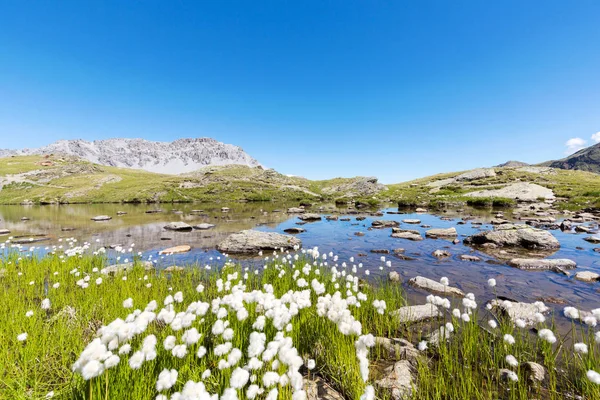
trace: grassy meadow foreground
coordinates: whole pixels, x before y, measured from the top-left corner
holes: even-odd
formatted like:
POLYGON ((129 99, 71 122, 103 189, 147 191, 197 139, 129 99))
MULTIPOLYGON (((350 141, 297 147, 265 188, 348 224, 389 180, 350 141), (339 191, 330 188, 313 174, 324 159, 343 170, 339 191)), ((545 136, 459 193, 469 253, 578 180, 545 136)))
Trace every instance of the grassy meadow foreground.
MULTIPOLYGON (((394 311, 407 305, 398 283, 358 279, 369 274, 361 265, 314 249, 272 253, 244 267, 228 259, 223 265, 192 265, 166 273, 150 268, 138 258, 132 268, 115 272, 107 269, 108 261, 102 250, 70 243, 39 259, 3 244, 4 255, 0 263, 0 316, 4 322, 0 327, 0 399, 307 399, 531 399, 600 398, 600 332, 595 331, 600 309, 586 315, 568 306, 563 313, 572 319, 572 330, 560 336, 543 303, 537 303, 531 315, 522 317, 534 319, 534 327, 519 319, 514 323, 482 305, 470 294, 463 299, 430 295, 426 307, 441 310, 437 319, 411 323, 394 311)), ((489 290, 500 295, 503 289, 490 279, 489 290)), ((382 257, 380 269, 393 269, 391 262, 382 257)), ((443 278, 442 285, 452 284, 443 278)))

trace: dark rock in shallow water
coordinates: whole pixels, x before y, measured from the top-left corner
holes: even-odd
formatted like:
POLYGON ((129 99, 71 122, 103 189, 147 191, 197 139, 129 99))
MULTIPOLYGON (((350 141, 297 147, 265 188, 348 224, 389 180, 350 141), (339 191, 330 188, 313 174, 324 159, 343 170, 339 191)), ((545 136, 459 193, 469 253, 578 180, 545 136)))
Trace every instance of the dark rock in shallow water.
POLYGON ((285 229, 284 230, 285 233, 294 234, 299 234, 305 232, 306 230, 302 228, 296 227, 293 227, 285 229))

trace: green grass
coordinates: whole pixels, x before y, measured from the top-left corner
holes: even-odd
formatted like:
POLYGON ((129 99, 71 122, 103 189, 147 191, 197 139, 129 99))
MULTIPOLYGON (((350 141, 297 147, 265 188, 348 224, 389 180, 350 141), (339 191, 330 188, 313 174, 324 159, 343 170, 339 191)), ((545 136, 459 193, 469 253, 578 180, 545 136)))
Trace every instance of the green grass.
MULTIPOLYGON (((70 369, 87 344, 97 336, 99 328, 118 318, 125 319, 132 310, 123 308, 123 299, 132 298, 135 309, 143 309, 152 299, 157 301, 160 310, 164 298, 181 290, 184 302, 173 305, 176 312, 185 312, 191 302, 231 298, 230 289, 219 291, 217 281, 221 279, 247 293, 265 290, 265 284, 271 284, 274 299, 304 290, 310 290, 310 304, 300 309, 289 321, 291 330, 283 328, 282 333, 291 339, 297 354, 305 360, 314 358, 317 366, 310 374, 321 376, 347 399, 358 399, 377 374, 372 372, 368 381, 363 383, 355 348, 356 334, 343 335, 336 324, 318 312, 319 298, 339 291, 346 292, 346 280, 341 276, 336 279, 326 267, 320 264, 304 269, 312 260, 302 256, 296 261, 291 257, 282 263, 282 255, 246 269, 229 261, 221 270, 191 264, 182 272, 168 274, 145 271, 139 263, 132 271, 111 276, 99 272, 106 264, 105 258, 90 255, 67 257, 53 254, 36 260, 11 251, 0 262, 0 316, 5 322, 0 327, 0 399, 41 399, 52 390, 59 399, 155 399, 157 375, 165 368, 178 370, 179 376, 175 385, 168 393, 180 390, 188 380, 203 381, 208 391, 220 394, 228 385, 233 368, 218 369, 219 357, 213 354, 214 347, 226 340, 210 331, 217 318, 210 310, 191 324, 202 334, 200 342, 190 345, 186 358, 176 358, 163 348, 163 341, 169 334, 181 338, 183 330, 175 331, 168 325, 156 321, 149 324, 146 331, 130 340, 133 349, 129 356, 122 354, 119 365, 88 381, 70 369), (132 370, 127 362, 132 353, 140 348, 145 335, 157 335, 157 359, 145 362, 140 370, 132 370), (325 284, 325 292, 319 295, 309 286, 313 278, 325 284), (208 354, 200 360, 194 354, 201 344, 207 348, 208 354), (76 283, 85 276, 89 276, 89 287, 82 289, 76 283), (42 310, 39 305, 45 297, 51 300, 50 310, 42 310), (202 372, 210 368, 213 375, 202 380, 202 372), (17 336, 25 331, 29 335, 25 341, 18 341, 17 336), (309 287, 299 287, 298 278, 305 278, 309 287), (198 283, 206 288, 201 294, 196 291, 198 283), (33 310, 33 317, 25 317, 28 310, 33 310), (95 282, 99 276, 104 280, 98 286, 95 282)), ((422 352, 417 360, 414 399, 521 399, 540 398, 563 399, 566 393, 581 395, 588 399, 600 398, 600 385, 593 384, 584 376, 588 369, 600 370, 600 347, 594 340, 593 329, 576 325, 554 345, 544 342, 526 330, 513 327, 509 321, 500 318, 500 327, 484 329, 479 325, 494 317, 487 311, 473 313, 469 322, 463 322, 448 311, 439 324, 424 323, 401 325, 389 312, 407 304, 400 286, 383 281, 361 282, 358 291, 367 296, 360 307, 348 307, 353 319, 360 322, 362 333, 392 338, 403 337, 415 344, 424 339, 425 333, 445 323, 452 323, 454 330, 449 340, 422 352), (536 361, 546 366, 548 377, 544 384, 530 385, 522 369, 508 366, 504 358, 511 353, 519 362, 536 361), (499 368, 509 368, 518 375, 518 383, 499 380, 499 368), (582 341, 588 344, 590 353, 583 355, 572 352, 573 341, 582 341), (385 314, 379 314, 372 304, 374 299, 385 300, 387 307, 385 314), (507 332, 514 336, 515 344, 507 345, 502 338, 507 332)), ((233 330, 232 346, 243 350, 240 366, 247 362, 248 339, 257 317, 265 313, 263 306, 248 300, 244 305, 249 317, 240 321, 232 307, 222 304, 230 312, 224 318, 233 330)), ((264 331, 269 342, 278 331, 269 315, 264 331)), ((371 362, 381 362, 386 356, 379 348, 372 348, 368 357, 371 362)), ((280 399, 291 399, 291 387, 278 384, 280 399)), ((271 366, 265 365, 254 372, 259 380, 271 366)), ((389 393, 379 391, 378 398, 389 398, 389 393)), ((462 308, 460 300, 453 300, 453 307, 462 308)), ((245 391, 238 390, 238 398, 246 399, 245 391)), ((535 328, 554 327, 550 321, 535 328)), ((283 374, 287 368, 282 364, 276 370, 283 374)), ((299 370, 307 376, 306 367, 299 370)))

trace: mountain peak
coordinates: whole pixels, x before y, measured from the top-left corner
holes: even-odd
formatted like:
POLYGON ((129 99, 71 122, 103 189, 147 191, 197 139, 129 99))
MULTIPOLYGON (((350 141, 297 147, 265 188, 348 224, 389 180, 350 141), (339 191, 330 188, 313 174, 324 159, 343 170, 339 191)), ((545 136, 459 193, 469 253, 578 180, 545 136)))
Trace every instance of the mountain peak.
POLYGON ((562 159, 549 161, 545 162, 540 165, 563 169, 573 169, 597 173, 600 173, 600 143, 596 144, 578 151, 562 159))
POLYGON ((261 166, 259 162, 246 153, 238 146, 222 143, 213 138, 188 138, 178 139, 172 142, 159 142, 136 138, 132 139, 124 138, 118 138, 89 141, 80 139, 70 140, 59 140, 47 146, 35 149, 9 150, 0 150, 0 157, 13 155, 56 154, 63 154, 76 156, 91 162, 103 165, 126 168, 140 169, 152 172, 168 174, 180 174, 194 171, 203 167, 209 166, 234 164, 252 167, 261 166))

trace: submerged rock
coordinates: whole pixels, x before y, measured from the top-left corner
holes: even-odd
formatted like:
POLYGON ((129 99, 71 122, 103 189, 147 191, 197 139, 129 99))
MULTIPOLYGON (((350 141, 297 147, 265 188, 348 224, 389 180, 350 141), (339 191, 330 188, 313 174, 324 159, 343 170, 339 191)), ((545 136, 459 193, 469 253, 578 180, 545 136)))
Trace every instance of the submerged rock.
POLYGON ((445 250, 442 250, 438 249, 433 252, 432 255, 437 258, 443 258, 450 257, 451 255, 451 253, 445 250))
POLYGON ((576 268, 576 262, 568 259, 547 259, 525 258, 515 258, 510 260, 507 264, 513 267, 525 270, 550 270, 568 275, 568 272, 564 271, 566 269, 572 269, 576 268))
POLYGON ((402 307, 397 310, 393 311, 391 314, 398 319, 399 323, 411 323, 424 321, 441 317, 442 313, 438 308, 438 307, 432 304, 427 304, 423 305, 419 305, 409 306, 402 307))
POLYGON ((192 226, 184 222, 172 222, 164 226, 164 229, 168 230, 179 231, 190 231, 193 229, 192 226))
POLYGON ((436 238, 439 237, 456 237, 457 233, 456 228, 453 227, 445 229, 441 228, 427 230, 425 234, 426 237, 436 238))
POLYGON ((464 261, 481 261, 481 258, 477 256, 469 255, 463 255, 465 254, 461 255, 460 254, 459 258, 464 261))
POLYGON ((292 207, 287 209, 287 213, 294 214, 300 214, 305 213, 305 209, 303 208, 296 207, 292 207))
POLYGON ((245 230, 238 233, 233 234, 217 245, 217 250, 225 253, 236 254, 246 254, 257 253, 264 250, 292 249, 296 246, 301 246, 301 240, 293 236, 270 232, 266 232, 251 230, 245 230))
POLYGON ((180 246, 171 247, 163 250, 159 252, 159 255, 166 255, 182 253, 188 252, 191 250, 191 246, 187 245, 178 245, 180 246))
POLYGON ((550 232, 534 228, 527 225, 504 224, 496 226, 494 230, 481 232, 466 238, 463 242, 468 245, 483 245, 489 243, 499 246, 516 247, 520 247, 530 249, 556 249, 560 247, 560 243, 550 232))
POLYGON ((442 283, 420 276, 418 276, 409 280, 409 285, 417 287, 425 290, 431 292, 446 295, 453 295, 461 297, 465 295, 463 291, 455 287, 443 285, 442 283))

